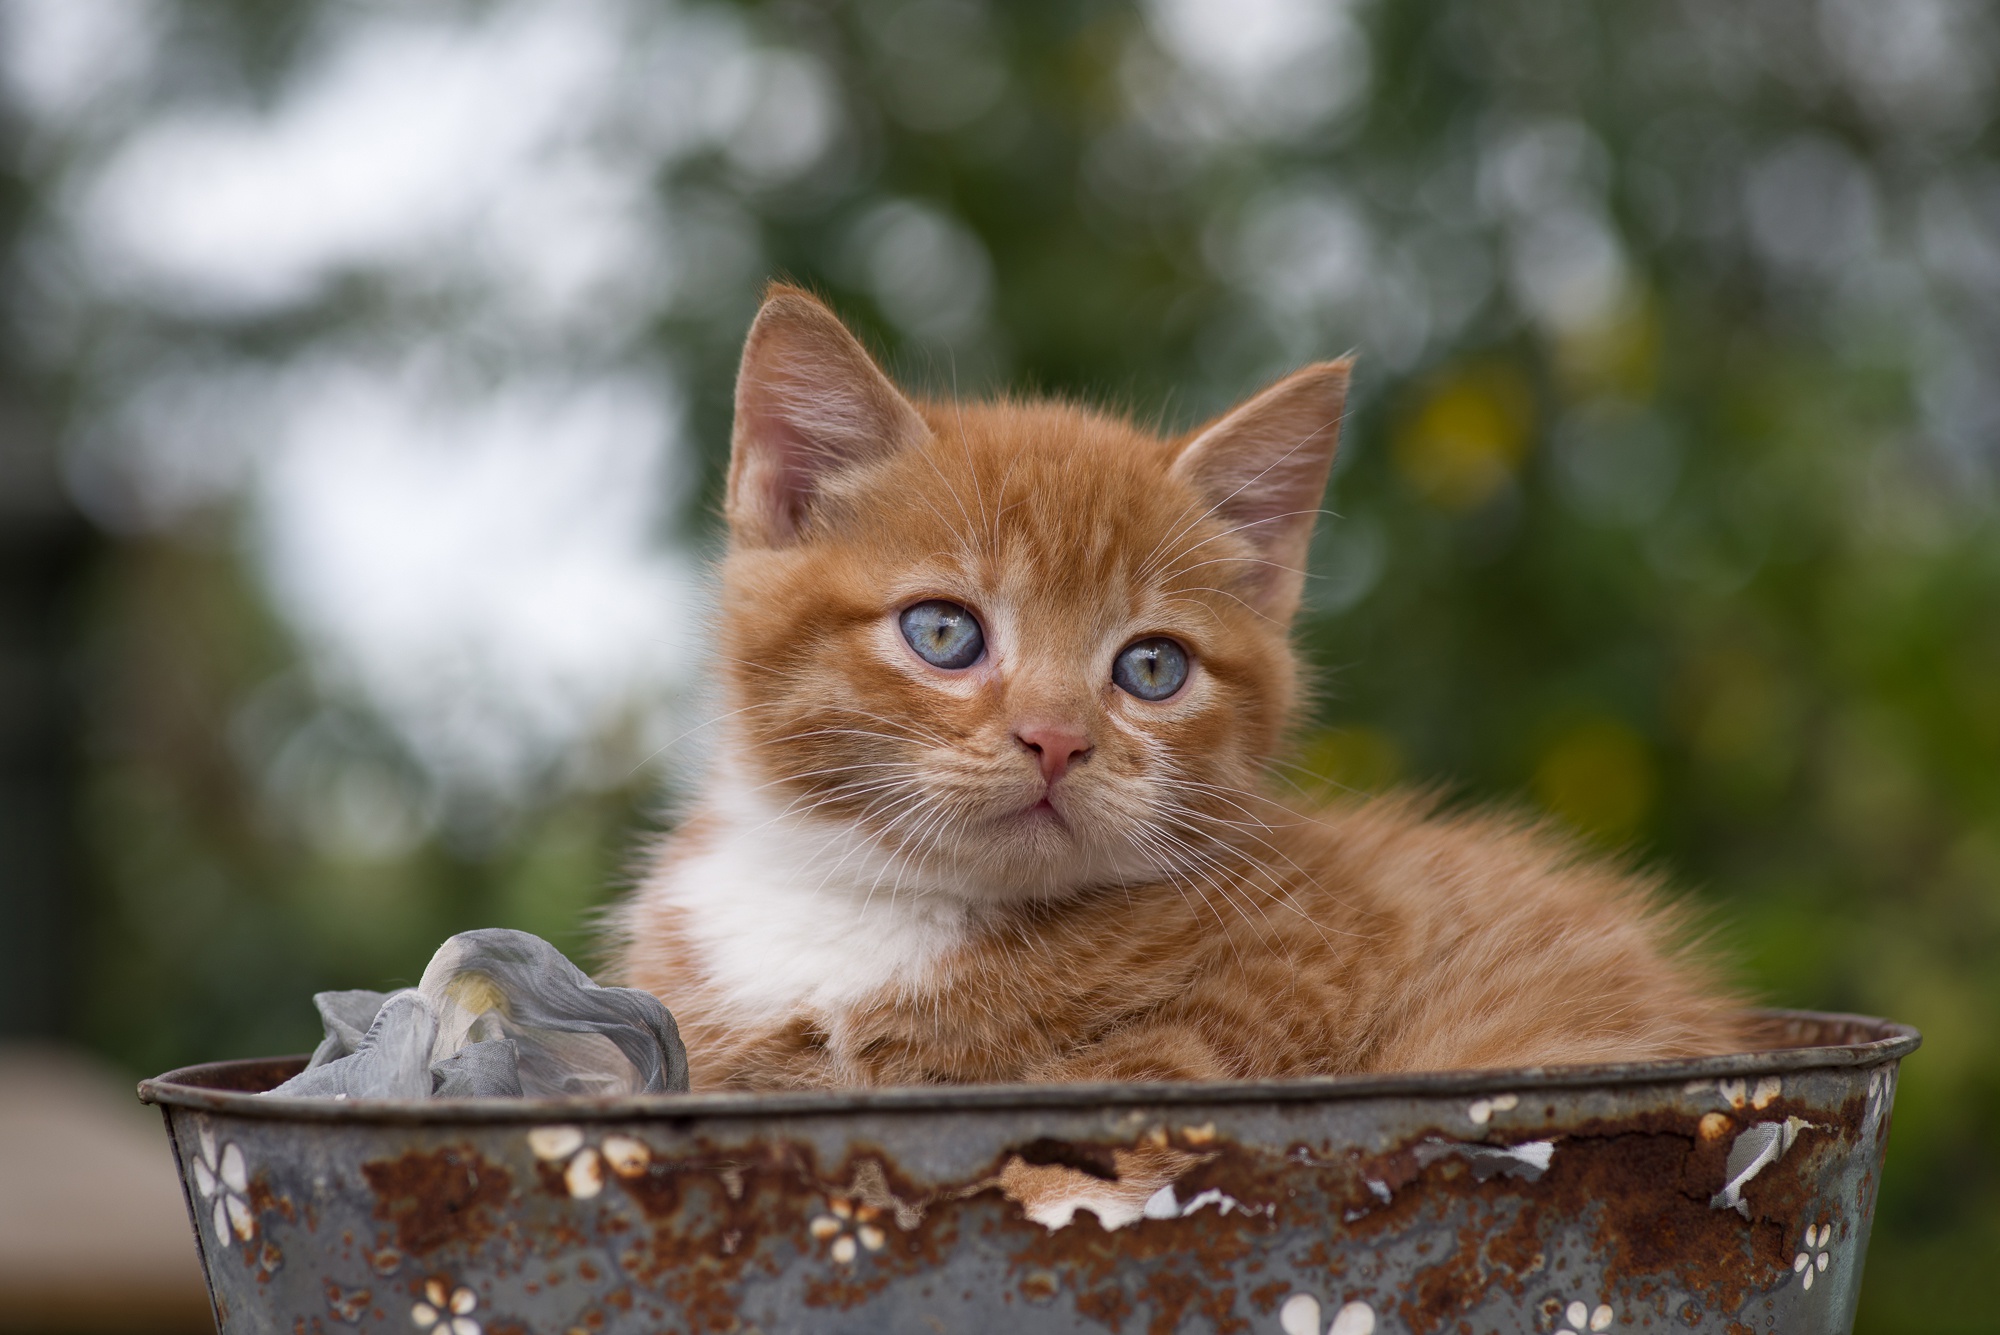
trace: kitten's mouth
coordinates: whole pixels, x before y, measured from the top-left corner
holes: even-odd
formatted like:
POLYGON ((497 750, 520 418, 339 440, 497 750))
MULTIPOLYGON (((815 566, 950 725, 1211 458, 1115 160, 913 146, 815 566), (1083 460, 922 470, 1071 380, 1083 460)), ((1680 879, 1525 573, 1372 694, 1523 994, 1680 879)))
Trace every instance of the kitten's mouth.
POLYGON ((1045 795, 1035 803, 1017 814, 1015 820, 1032 824, 1046 822, 1068 831, 1068 822, 1054 805, 1049 797, 1045 795))

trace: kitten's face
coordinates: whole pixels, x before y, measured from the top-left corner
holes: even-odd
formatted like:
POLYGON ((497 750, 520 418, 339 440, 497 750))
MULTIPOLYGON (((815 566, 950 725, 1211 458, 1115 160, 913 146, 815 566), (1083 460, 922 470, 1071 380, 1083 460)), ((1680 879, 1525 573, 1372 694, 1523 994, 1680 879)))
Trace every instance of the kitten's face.
POLYGON ((777 805, 862 829, 921 885, 983 899, 1027 898, 1165 876, 1200 881, 1213 856, 1202 847, 1243 825, 1246 805, 1292 705, 1294 669, 1286 630, 1298 583, 1280 564, 1304 553, 1271 550, 1265 530, 1301 527, 1290 511, 1316 508, 1330 440, 1282 512, 1247 514, 1237 500, 1285 465, 1229 470, 1235 496, 1214 496, 1216 480, 1186 462, 1194 445, 1159 440, 1119 422, 1062 405, 913 405, 881 398, 880 422, 838 400, 841 383, 877 373, 812 341, 832 336, 805 310, 805 343, 767 325, 780 295, 754 330, 740 400, 723 614, 727 676, 745 753, 731 759, 777 805), (811 388, 797 384, 797 368, 818 356, 811 388))

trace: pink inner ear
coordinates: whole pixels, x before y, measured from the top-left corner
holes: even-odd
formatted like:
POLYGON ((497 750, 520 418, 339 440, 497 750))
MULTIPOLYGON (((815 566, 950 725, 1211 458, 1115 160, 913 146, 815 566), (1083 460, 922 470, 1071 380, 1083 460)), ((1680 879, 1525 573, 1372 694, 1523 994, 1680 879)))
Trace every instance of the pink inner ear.
POLYGON ((1239 577, 1256 605, 1272 618, 1288 619, 1297 608, 1307 551, 1337 443, 1351 364, 1345 359, 1306 367, 1260 393, 1200 432, 1176 460, 1172 468, 1213 505, 1213 513, 1254 550, 1239 577))
POLYGON ((817 457, 824 464, 830 452, 807 437, 791 418, 758 405, 739 404, 736 449, 740 455, 748 449, 750 456, 742 469, 736 487, 755 494, 743 497, 768 520, 774 534, 787 538, 796 536, 804 522, 808 504, 815 487, 817 457))
POLYGON ((1211 466, 1196 473, 1205 493, 1216 497, 1217 513, 1226 516, 1248 539, 1261 545, 1283 540, 1279 534, 1258 532, 1268 525, 1282 525, 1289 520, 1312 521, 1303 511, 1315 511, 1332 455, 1318 448, 1311 434, 1316 430, 1334 430, 1338 427, 1307 428, 1288 453, 1257 451, 1244 450, 1240 457, 1211 456, 1211 466))
POLYGON ((738 381, 728 512, 733 535, 742 541, 781 545, 797 538, 816 498, 835 474, 879 459, 923 437, 923 421, 838 319, 814 298, 792 289, 780 289, 763 307, 749 334, 738 381))

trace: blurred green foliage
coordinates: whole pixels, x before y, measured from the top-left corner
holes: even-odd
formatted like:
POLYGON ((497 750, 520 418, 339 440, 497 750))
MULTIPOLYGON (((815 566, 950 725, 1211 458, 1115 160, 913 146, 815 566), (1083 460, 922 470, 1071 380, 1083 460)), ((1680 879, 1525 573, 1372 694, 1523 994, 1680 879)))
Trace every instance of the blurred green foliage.
MULTIPOLYGON (((1439 782, 1463 800, 1534 804, 1662 869, 1704 901, 1752 984, 1775 1004, 1888 1014, 1926 1032, 1903 1082, 1861 1321, 1864 1331, 1993 1329, 1985 1278, 2000 1248, 2000 541, 1994 518, 2000 352, 2000 170, 1991 7, 1925 4, 1931 48, 1862 3, 1477 0, 1249 7, 1246 17, 1315 15, 1312 40, 1229 43, 1173 5, 868 2, 700 10, 603 7, 631 24, 717 14, 754 45, 803 55, 829 78, 839 122, 808 166, 765 172, 738 136, 662 158, 647 179, 673 211, 683 281, 652 309, 634 344, 682 388, 703 482, 687 491, 676 531, 711 543, 735 354, 764 277, 785 274, 823 290, 909 380, 943 392, 1059 392, 1187 426, 1300 360, 1358 348, 1362 369, 1299 638, 1320 676, 1316 709, 1290 781, 1364 789, 1439 782)), ((634 756, 620 780, 545 785, 497 818, 453 821, 390 857, 316 842, 261 792, 258 730, 331 729, 348 752, 423 784, 421 765, 366 706, 316 691, 225 507, 121 540, 98 572, 91 612, 90 844, 96 863, 82 1037, 135 1068, 307 1046, 310 990, 410 980, 443 935, 480 924, 527 927, 588 958, 590 920, 657 819, 660 780, 634 756)), ((190 1, 164 8, 159 98, 273 99, 351 7, 190 1)), ((101 302, 90 328, 273 369, 314 338, 404 338, 410 312, 362 271, 282 315, 228 320, 101 302)), ((47 365, 80 422, 131 362, 89 354, 47 365)))

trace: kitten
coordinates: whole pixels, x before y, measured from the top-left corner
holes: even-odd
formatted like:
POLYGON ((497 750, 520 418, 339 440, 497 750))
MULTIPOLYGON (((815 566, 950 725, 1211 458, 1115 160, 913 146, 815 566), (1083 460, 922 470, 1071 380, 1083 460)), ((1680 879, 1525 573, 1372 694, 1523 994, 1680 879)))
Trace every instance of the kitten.
POLYGON ((1748 1043, 1739 1008, 1685 944, 1682 918, 1641 881, 1590 858, 1551 830, 1491 815, 1437 816, 1416 796, 1310 805, 1274 795, 1263 779, 1292 722, 1300 673, 1287 635, 1349 385, 1347 360, 1308 365, 1187 437, 1163 440, 1121 419, 1060 402, 916 402, 897 390, 835 316, 806 292, 777 286, 750 329, 737 388, 720 614, 726 738, 698 804, 619 913, 616 974, 664 999, 681 1025, 697 1090, 1003 1081, 1196 1080, 1635 1060, 1738 1050, 1748 1043))

